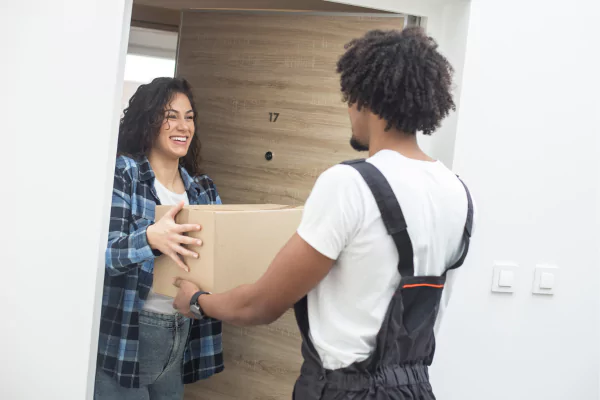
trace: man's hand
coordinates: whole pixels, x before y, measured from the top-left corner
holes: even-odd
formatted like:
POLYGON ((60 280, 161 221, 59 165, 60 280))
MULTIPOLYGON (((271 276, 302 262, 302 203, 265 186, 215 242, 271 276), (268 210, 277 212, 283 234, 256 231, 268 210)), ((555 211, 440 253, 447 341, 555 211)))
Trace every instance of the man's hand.
POLYGON ((192 296, 200 290, 200 288, 194 284, 188 281, 184 280, 180 278, 176 278, 173 285, 180 289, 173 303, 173 308, 183 315, 184 315, 190 318, 194 318, 190 311, 190 303, 192 296))

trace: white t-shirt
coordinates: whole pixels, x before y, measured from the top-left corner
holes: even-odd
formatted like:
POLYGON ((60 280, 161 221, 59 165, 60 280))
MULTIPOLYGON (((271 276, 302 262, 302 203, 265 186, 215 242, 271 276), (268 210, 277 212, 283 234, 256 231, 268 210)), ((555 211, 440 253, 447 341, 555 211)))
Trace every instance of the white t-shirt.
MULTIPOLYGON (((151 290, 146 301, 145 302, 143 308, 146 311, 163 314, 173 314, 177 312, 173 307, 173 299, 169 297, 155 293, 151 290)), ((187 192, 181 194, 175 193, 169 190, 156 179, 155 178, 154 185, 156 193, 160 201, 161 205, 174 205, 178 204, 183 200, 187 206, 189 203, 187 192)))
MULTIPOLYGON (((398 254, 392 239, 384 227, 379 210, 371 192, 359 172, 347 165, 336 165, 323 173, 318 179, 306 203, 298 234, 317 251, 331 259, 337 260, 329 274, 308 295, 308 312, 311 338, 325 368, 338 369, 367 359, 374 349, 376 337, 391 299, 401 279, 397 270, 398 254)), ((403 210, 414 251, 415 276, 440 275, 460 257, 463 246, 463 235, 468 207, 466 192, 458 178, 440 162, 428 162, 409 159, 394 151, 384 149, 367 160, 378 168, 389 182, 403 210)), ((455 271, 450 271, 444 291, 436 327, 436 331, 451 294, 455 271)))

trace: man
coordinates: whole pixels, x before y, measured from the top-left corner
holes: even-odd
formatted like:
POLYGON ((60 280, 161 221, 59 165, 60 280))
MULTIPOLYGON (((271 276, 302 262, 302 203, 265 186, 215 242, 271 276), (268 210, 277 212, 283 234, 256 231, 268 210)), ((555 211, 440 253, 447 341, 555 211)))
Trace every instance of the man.
POLYGON ((430 158, 418 146, 416 133, 432 134, 455 106, 451 94, 452 66, 437 50, 437 44, 420 29, 410 28, 402 31, 373 31, 349 43, 337 66, 341 79, 341 90, 348 104, 352 131, 351 145, 358 151, 368 151, 370 158, 334 166, 319 177, 306 203, 301 226, 258 281, 220 294, 208 294, 186 281, 174 282, 180 289, 174 305, 180 312, 202 318, 208 316, 237 325, 271 324, 293 305, 304 342, 302 348, 304 363, 294 390, 294 399, 435 399, 427 375, 434 353, 434 330, 450 296, 452 270, 460 266, 466 256, 472 226, 473 206, 466 186, 441 163, 430 158))

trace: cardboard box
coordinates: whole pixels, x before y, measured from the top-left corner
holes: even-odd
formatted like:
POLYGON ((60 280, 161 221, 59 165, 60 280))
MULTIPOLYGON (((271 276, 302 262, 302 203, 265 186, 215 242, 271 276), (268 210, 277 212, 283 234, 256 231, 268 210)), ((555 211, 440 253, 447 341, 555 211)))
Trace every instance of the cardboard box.
MULTIPOLYGON (((172 283, 174 277, 180 277, 195 283, 204 290, 216 293, 226 291, 243 284, 253 283, 262 276, 278 252, 294 234, 301 221, 302 208, 282 205, 267 204, 263 205, 219 205, 187 206, 176 216, 176 223, 181 224, 200 224, 203 230, 189 234, 193 237, 201 239, 204 244, 200 247, 194 246, 189 248, 200 255, 199 259, 184 257, 184 261, 190 269, 189 273, 182 270, 170 257, 164 255, 155 259, 153 290, 157 293, 172 297, 176 296, 177 290, 172 283)), ((172 206, 156 206, 156 220, 160 219, 172 206)))

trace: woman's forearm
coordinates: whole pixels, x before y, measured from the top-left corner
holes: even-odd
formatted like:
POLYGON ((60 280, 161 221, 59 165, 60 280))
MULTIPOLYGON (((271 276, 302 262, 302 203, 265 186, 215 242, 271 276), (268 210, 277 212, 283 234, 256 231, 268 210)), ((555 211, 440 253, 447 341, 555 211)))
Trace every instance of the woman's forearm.
POLYGON ((128 272, 133 268, 138 268, 141 263, 155 258, 159 255, 152 249, 147 242, 146 235, 146 230, 143 228, 130 234, 125 234, 121 232, 110 232, 108 245, 105 254, 105 266, 110 276, 120 275, 128 272))
POLYGON ((130 178, 117 168, 117 172, 115 173, 110 217, 108 241, 105 253, 105 266, 108 274, 112 276, 116 276, 128 273, 131 269, 138 268, 144 262, 156 258, 159 254, 151 248, 148 242, 146 227, 142 227, 131 233, 131 191, 130 178))

